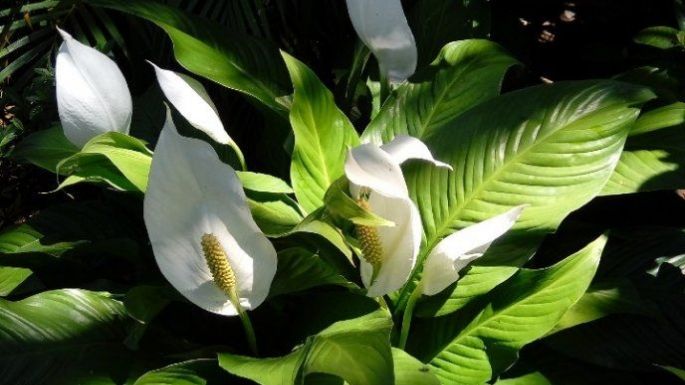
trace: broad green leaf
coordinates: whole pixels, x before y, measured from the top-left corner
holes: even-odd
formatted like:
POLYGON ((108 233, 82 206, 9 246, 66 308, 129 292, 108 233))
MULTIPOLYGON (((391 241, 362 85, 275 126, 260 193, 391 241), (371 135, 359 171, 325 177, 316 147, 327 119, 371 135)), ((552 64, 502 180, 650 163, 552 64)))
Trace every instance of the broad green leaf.
POLYGON ((253 97, 270 109, 283 116, 287 114, 285 107, 279 103, 278 98, 289 93, 286 72, 276 47, 269 43, 234 31, 228 30, 208 20, 193 16, 177 8, 154 1, 142 0, 132 0, 124 2, 113 0, 87 0, 91 5, 118 10, 146 19, 156 24, 167 33, 173 44, 175 57, 179 63, 189 71, 225 86, 253 97))
POLYGON ((490 4, 485 0, 421 0, 414 3, 407 16, 417 44, 419 68, 429 63, 438 53, 442 46, 450 42, 470 38, 487 38, 490 34, 490 4))
POLYGON ((80 382, 75 378, 83 379, 90 373, 96 372, 98 368, 114 363, 110 361, 114 350, 119 350, 123 347, 121 343, 130 320, 127 316, 122 303, 113 299, 109 294, 70 289, 64 289, 40 293, 20 301, 13 302, 0 299, 0 372, 5 383, 12 384, 39 384, 88 383, 84 381, 80 382), (65 378, 73 378, 72 382, 66 381, 65 378))
POLYGON ((337 108, 333 95, 304 63, 283 52, 282 54, 291 77, 294 88, 293 104, 290 113, 290 120, 295 137, 295 141, 291 167, 291 179, 298 201, 307 212, 311 212, 322 206, 325 193, 329 186, 343 175, 343 168, 346 155, 349 148, 359 144, 358 136, 351 123, 341 110, 337 108))
POLYGON ((464 40, 446 44, 429 68, 413 77, 410 83, 406 83, 397 88, 381 108, 380 112, 371 122, 361 137, 366 141, 371 141, 378 144, 388 142, 401 133, 423 138, 447 126, 461 114, 472 107, 498 95, 504 75, 509 68, 518 62, 495 43, 485 40, 464 40))
POLYGON ((228 375, 219 368, 216 360, 206 359, 197 359, 189 361, 177 363, 158 369, 147 372, 136 380, 132 385, 217 385, 228 384, 226 382, 228 375))
MULTIPOLYGON (((121 178, 111 178, 119 174, 138 191, 145 192, 152 158, 151 153, 140 140, 117 132, 108 132, 94 138, 84 145, 81 151, 62 161, 57 166, 59 173, 73 174, 78 178, 89 179, 87 178, 100 177, 93 170, 107 170, 106 174, 101 176, 103 180, 118 188, 123 188, 121 178), (111 163, 112 169, 106 166, 111 163)), ((76 181, 66 179, 59 188, 72 184, 76 181)))
POLYGON ((141 286, 136 286, 127 293, 124 299, 124 305, 128 315, 136 321, 125 341, 126 345, 137 350, 139 341, 144 334, 150 322, 173 300, 182 300, 177 292, 172 288, 165 286, 152 286, 145 285, 141 286))
MULTIPOLYGON (((666 263, 661 265, 656 276, 644 274, 634 274, 630 278, 648 306, 642 307, 648 314, 617 314, 560 331, 545 338, 544 344, 568 357, 607 368, 636 371, 653 371, 656 366, 680 366, 685 360, 685 330, 675 325, 682 325, 685 320, 685 277, 680 269, 672 265, 666 263)), ((661 253, 657 251, 651 253, 652 259, 661 253)))
POLYGON ((587 246, 582 250, 550 268, 535 270, 522 269, 510 279, 490 293, 467 313, 462 312, 425 322, 409 345, 421 351, 419 357, 428 361, 442 383, 457 384, 480 384, 493 378, 515 361, 519 349, 549 332, 564 314, 584 293, 595 273, 606 239, 602 237, 587 246))
POLYGON ((130 212, 118 202, 108 201, 102 202, 82 201, 47 208, 31 218, 26 223, 7 229, 0 234, 0 264, 31 268, 44 266, 45 262, 55 261, 65 253, 72 255, 94 253, 102 255, 119 255, 134 259, 137 255, 137 246, 133 240, 138 239, 144 232, 142 225, 129 217, 130 212))
POLYGON ((342 378, 351 385, 371 385, 394 384, 393 361, 389 340, 392 322, 385 310, 378 310, 369 314, 353 319, 336 322, 316 335, 307 339, 303 346, 284 357, 259 359, 223 353, 219 354, 219 363, 221 367, 235 375, 249 379, 263 385, 289 385, 311 373, 323 373, 337 376, 342 378))
POLYGON ((647 45, 656 48, 665 50, 679 47, 683 48, 683 33, 677 29, 667 26, 656 26, 652 27, 649 27, 642 30, 635 36, 634 41, 639 44, 647 45))
POLYGON ((518 268, 511 266, 486 266, 474 265, 455 283, 437 295, 428 297, 424 296, 418 304, 416 308, 416 315, 420 317, 429 317, 446 315, 458 310, 466 305, 475 298, 488 292, 498 285, 506 280, 518 271, 518 268))
POLYGON ((421 212, 429 250, 442 238, 469 224, 484 220, 508 207, 524 204, 531 205, 524 212, 515 229, 532 229, 553 230, 568 213, 584 204, 598 193, 612 172, 631 126, 639 112, 639 105, 652 98, 653 94, 645 89, 610 81, 580 81, 533 87, 503 95, 472 109, 441 129, 433 132, 426 140, 435 157, 454 166, 454 172, 417 163, 405 173, 409 189, 421 212))
POLYGON ((282 199, 278 195, 272 196, 261 196, 257 199, 248 197, 248 204, 254 219, 257 224, 264 233, 270 236, 279 236, 289 232, 302 221, 302 217, 298 211, 282 199))
POLYGON ((77 153, 78 149, 72 143, 67 140, 62 131, 61 127, 54 127, 49 129, 38 131, 30 135, 20 142, 12 152, 12 156, 16 159, 29 162, 45 169, 51 172, 56 172, 57 166, 61 161, 77 153))
POLYGON ((32 273, 31 270, 23 268, 5 267, 0 267, 0 297, 6 296, 10 294, 20 285, 27 279, 31 276, 32 273))
MULTIPOLYGON (((502 241, 502 246, 493 248, 488 252, 493 259, 488 265, 502 266, 511 273, 511 266, 520 265, 530 254, 545 233, 553 231, 567 214, 583 205, 599 193, 614 169, 631 126, 639 113, 639 105, 652 98, 654 94, 643 88, 611 81, 579 81, 532 87, 503 95, 475 107, 427 137, 425 141, 436 158, 452 165, 453 171, 431 167, 415 162, 405 167, 405 176, 410 193, 421 213, 427 243, 419 256, 420 262, 441 239, 455 231, 503 212, 506 208, 524 204, 529 205, 509 234, 502 241)), ((490 272, 492 280, 478 282, 479 290, 457 284, 453 296, 461 302, 488 291, 501 283, 507 272, 490 272)), ((398 299, 404 302, 413 287, 409 284, 398 299)), ((482 274, 474 269, 474 274, 482 274)))
POLYGON ((332 246, 343 255, 352 263, 352 251, 347 243, 341 230, 335 227, 328 222, 325 217, 326 215, 323 209, 319 209, 310 214, 289 232, 280 236, 295 239, 296 244, 302 246, 306 246, 313 243, 314 248, 318 253, 323 248, 321 242, 309 241, 311 237, 307 237, 308 234, 314 235, 318 238, 325 240, 328 245, 332 246))
POLYGON ((289 385, 296 384, 301 377, 301 368, 306 357, 306 351, 302 348, 282 357, 272 358, 256 358, 236 355, 225 353, 220 353, 218 357, 220 366, 225 370, 234 375, 248 379, 260 385, 289 385))
POLYGON ((437 377, 432 373, 432 369, 427 365, 421 362, 404 351, 397 348, 392 348, 392 352, 394 364, 395 381, 395 385, 439 385, 441 384, 437 377))
POLYGON ((685 187, 685 120, 685 103, 677 102, 645 113, 637 120, 627 140, 624 150, 613 174, 602 191, 602 195, 612 195, 666 189, 676 189, 685 187))
POLYGON ((289 194, 293 193, 292 188, 283 180, 273 176, 254 172, 242 171, 237 171, 237 174, 244 188, 244 189, 259 192, 278 194, 289 194))
POLYGON ((680 379, 685 381, 685 370, 670 366, 663 366, 663 369, 673 374, 679 378, 680 379))
POLYGON ((495 382, 495 385, 553 385, 555 384, 545 377, 542 373, 538 372, 533 372, 514 378, 502 379, 495 382))
POLYGON ((592 284, 585 294, 581 297, 579 301, 573 305, 559 321, 550 334, 565 329, 589 322, 614 314, 649 314, 650 305, 642 299, 637 289, 627 280, 606 281, 592 284))
POLYGON ((278 269, 271 286, 269 295, 273 296, 305 290, 314 287, 324 285, 337 285, 349 287, 357 287, 354 284, 348 281, 336 271, 336 269, 316 254, 301 248, 290 248, 278 252, 278 269))

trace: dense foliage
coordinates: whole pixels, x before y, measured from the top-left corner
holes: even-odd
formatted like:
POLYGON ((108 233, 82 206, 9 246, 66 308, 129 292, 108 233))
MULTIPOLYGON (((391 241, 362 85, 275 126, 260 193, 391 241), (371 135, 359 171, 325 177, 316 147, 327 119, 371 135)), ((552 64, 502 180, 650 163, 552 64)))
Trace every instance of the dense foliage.
MULTIPOLYGON (((436 0, 242 0, 238 1, 48 0, 0 4, 0 51, 3 110, 0 148, 0 384, 265 384, 467 384, 668 384, 685 380, 685 241, 682 190, 685 186, 685 104, 684 95, 685 9, 681 1, 668 2, 665 25, 645 25, 611 60, 612 73, 582 71, 558 81, 520 45, 510 44, 517 29, 494 25, 502 15, 486 1, 436 0)), ((547 27, 576 22, 575 4, 567 5, 547 27)), ((544 27, 539 38, 549 43, 556 36, 544 27)))

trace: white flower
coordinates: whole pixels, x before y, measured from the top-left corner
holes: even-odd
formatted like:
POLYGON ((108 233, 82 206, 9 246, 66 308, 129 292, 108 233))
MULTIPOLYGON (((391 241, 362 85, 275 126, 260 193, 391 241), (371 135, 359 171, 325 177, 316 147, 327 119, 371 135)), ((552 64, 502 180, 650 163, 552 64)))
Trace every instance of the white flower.
POLYGON ((391 227, 379 227, 357 226, 357 234, 362 247, 361 274, 363 283, 368 288, 367 295, 373 297, 385 295, 402 287, 407 280, 415 264, 421 241, 422 225, 419 213, 409 196, 406 184, 399 164, 409 159, 420 159, 432 162, 438 166, 452 168, 447 165, 434 159, 427 147, 418 139, 407 136, 397 136, 393 141, 379 147, 369 143, 361 145, 350 150, 345 163, 345 174, 350 183, 350 194, 363 207, 383 218, 396 223, 391 227))
POLYGON ((56 80, 56 92, 59 115, 65 136, 76 146, 81 147, 95 136, 112 131, 128 134, 132 115, 132 102, 130 93, 123 75, 115 63, 104 54, 75 40, 70 34, 58 29, 64 41, 60 47, 56 60, 55 74, 56 80))
POLYGON ((505 233, 513 226, 525 207, 523 204, 504 213, 465 228, 452 234, 441 240, 428 256, 424 265, 422 279, 421 278, 422 293, 426 295, 434 295, 440 292, 459 279, 459 272, 471 262, 482 256, 494 241, 505 233))
POLYGON ((276 270, 277 262, 275 249, 259 229, 251 215, 243 189, 234 170, 220 161, 216 153, 208 143, 179 135, 167 109, 167 120, 158 140, 152 163, 149 182, 144 204, 144 218, 155 257, 161 272, 178 291, 195 304, 211 312, 226 315, 236 315, 244 309, 253 309, 265 301, 276 270))
POLYGON ((229 144, 232 140, 227 133, 218 115, 217 109, 204 88, 199 82, 187 76, 168 70, 163 69, 157 66, 153 62, 148 62, 154 67, 158 82, 164 94, 169 101, 191 125, 204 132, 211 138, 217 142, 223 144, 229 144))
POLYGON ((355 30, 362 41, 372 52, 378 60, 381 70, 387 77, 391 83, 398 83, 404 81, 414 73, 417 63, 417 50, 415 40, 402 8, 401 0, 346 0, 349 15, 355 30))

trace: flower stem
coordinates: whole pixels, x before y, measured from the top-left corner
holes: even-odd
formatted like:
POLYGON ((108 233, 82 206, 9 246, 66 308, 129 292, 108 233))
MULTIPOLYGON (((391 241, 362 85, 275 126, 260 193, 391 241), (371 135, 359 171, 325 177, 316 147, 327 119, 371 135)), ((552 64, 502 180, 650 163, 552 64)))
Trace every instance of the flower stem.
POLYGON ((422 296, 422 285, 423 284, 419 283, 414 290, 408 300, 403 314, 401 329, 400 334, 400 338, 398 348, 404 349, 407 341, 412 319, 414 307, 419 298, 422 296))
POLYGON ((258 352, 255 333, 251 322, 248 314, 241 306, 237 306, 238 311, 238 315, 239 315, 243 325, 248 343, 251 350, 254 355, 258 357, 258 352))

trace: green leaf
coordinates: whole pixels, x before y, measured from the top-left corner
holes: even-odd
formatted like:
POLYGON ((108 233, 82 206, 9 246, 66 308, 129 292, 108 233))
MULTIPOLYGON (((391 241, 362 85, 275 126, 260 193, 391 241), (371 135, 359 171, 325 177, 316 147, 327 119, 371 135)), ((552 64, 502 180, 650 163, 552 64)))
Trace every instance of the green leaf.
POLYGON ((369 385, 394 384, 393 361, 389 340, 392 323, 386 311, 379 310, 354 319, 336 322, 316 335, 308 338, 304 345, 293 352, 283 357, 259 359, 223 353, 219 353, 219 363, 222 368, 235 375, 249 379, 263 385, 281 385, 292 384, 310 373, 324 373, 341 377, 351 385, 369 385))
MULTIPOLYGON (((3 375, 3 382, 15 384, 57 384, 66 377, 75 378, 94 372, 100 367, 110 364, 111 354, 122 347, 121 342, 130 321, 121 302, 112 299, 109 294, 70 289, 64 289, 40 293, 20 301, 13 302, 0 299, 0 371, 3 375)), ((72 383, 82 383, 74 379, 72 383)))
POLYGON ((432 373, 432 369, 427 365, 421 362, 404 351, 397 348, 392 348, 392 352, 394 364, 395 381, 395 385, 439 385, 441 384, 437 377, 432 373))
MULTIPOLYGON (((639 113, 638 105, 654 97, 648 89, 611 81, 579 81, 532 87, 506 94, 479 105, 428 136, 425 141, 436 158, 453 166, 453 171, 414 162, 405 167, 405 177, 410 193, 420 211, 427 243, 419 255, 419 262, 445 237, 460 229, 503 212, 506 207, 528 204, 517 224, 501 241, 488 251, 489 265, 497 265, 508 271, 488 271, 492 279, 480 280, 476 286, 457 286, 453 295, 458 301, 449 303, 453 307, 488 291, 496 286, 530 255, 545 233, 553 231, 567 214, 583 205, 598 194, 612 173, 630 128, 639 113)), ((398 298, 400 303, 406 300, 414 286, 408 285, 398 298)), ((473 274, 483 274, 475 269, 473 274)), ((478 262, 485 264, 486 258, 478 262)))
POLYGON ((270 196, 267 194, 255 199, 248 197, 248 204, 254 219, 257 224, 264 233, 270 236, 280 236, 289 232, 302 221, 302 217, 298 211, 290 204, 286 202, 279 196, 270 196))
POLYGON ((105 255, 124 255, 129 258, 135 258, 137 254, 137 246, 133 241, 145 233, 141 224, 131 219, 129 210, 117 202, 96 202, 82 201, 47 208, 31 218, 25 223, 0 233, 0 264, 11 265, 21 267, 42 267, 46 261, 56 260, 66 253, 70 255, 94 253, 105 255), (47 258, 36 258, 40 255, 47 258))
POLYGON ((443 383, 456 384, 480 384, 493 378, 515 361, 519 349, 549 332, 564 314, 584 293, 595 273, 606 239, 602 237, 587 246, 582 250, 550 268, 535 270, 522 269, 509 280, 490 293, 467 313, 462 312, 425 322, 417 338, 410 340, 410 346, 421 350, 420 357, 427 361, 443 383))
POLYGON ((12 156, 16 159, 29 162, 35 165, 54 173, 57 169, 57 165, 63 160, 77 153, 79 149, 71 143, 64 135, 61 127, 54 127, 49 129, 38 131, 30 135, 20 142, 12 152, 12 156))
POLYGON ((31 270, 23 268, 5 267, 0 267, 0 297, 6 296, 10 294, 27 279, 31 276, 32 273, 31 270))
POLYGON ((198 359, 189 361, 177 363, 158 369, 147 372, 136 380, 132 385, 217 385, 226 384, 226 373, 219 368, 216 360, 206 359, 198 359))
POLYGON ((485 0, 423 0, 415 2, 408 14, 408 20, 414 35, 418 51, 418 62, 419 68, 429 63, 438 53, 442 46, 452 41, 470 38, 487 38, 490 33, 490 4, 485 0))
POLYGON ((273 296, 305 290, 314 287, 324 285, 337 285, 349 287, 357 287, 354 284, 348 281, 338 273, 336 269, 316 254, 301 248, 290 248, 278 252, 278 269, 270 289, 270 296, 273 296))
POLYGON ((602 195, 610 195, 659 190, 685 188, 685 103, 677 102, 645 113, 637 120, 627 140, 624 150, 613 174, 602 191, 602 195))
POLYGON ((291 77, 294 88, 294 98, 290 114, 290 120, 295 137, 295 141, 290 173, 295 194, 299 202, 307 212, 311 212, 322 206, 325 192, 332 183, 343 175, 344 162, 348 149, 359 144, 358 136, 351 123, 341 110, 337 108, 333 95, 304 63, 283 52, 282 54, 291 77))
POLYGON ((678 47, 684 47, 679 37, 680 31, 674 28, 666 26, 655 26, 653 27, 649 27, 642 30, 635 36, 634 41, 639 44, 647 45, 659 49, 670 49, 678 47))
POLYGON ((292 188, 283 180, 273 176, 254 172, 242 171, 236 171, 237 174, 240 180, 243 185, 244 189, 259 192, 278 194, 289 194, 293 193, 292 188))
POLYGON ((58 172, 75 176, 75 178, 65 180, 58 189, 86 180, 90 180, 94 178, 102 180, 117 188, 128 190, 129 186, 133 186, 135 191, 146 191, 149 172, 152 159, 151 153, 143 143, 137 139, 127 135, 116 132, 108 132, 92 139, 84 145, 81 151, 62 161, 57 166, 58 172))
POLYGON ((518 63, 515 59, 510 56, 498 45, 486 40, 465 40, 446 44, 429 68, 413 77, 410 82, 400 86, 383 105, 379 113, 371 122, 361 137, 365 140, 371 141, 378 144, 388 142, 397 135, 406 134, 420 138, 427 137, 432 133, 450 125, 453 120, 470 108, 498 95, 504 75, 510 67, 518 63))
POLYGON ((189 71, 225 86, 253 97, 280 115, 285 116, 287 112, 286 108, 278 102, 278 98, 289 93, 285 69, 275 46, 268 42, 240 33, 226 29, 205 19, 193 16, 177 8, 154 1, 142 0, 133 0, 124 2, 113 0, 87 0, 92 5, 118 10, 149 20, 164 30, 172 40, 176 60, 189 71))
POLYGON ((579 301, 570 308, 559 321, 550 334, 614 314, 649 314, 650 305, 642 299, 637 289, 628 280, 617 280, 615 281, 605 281, 592 284, 586 293, 581 297, 579 301))

